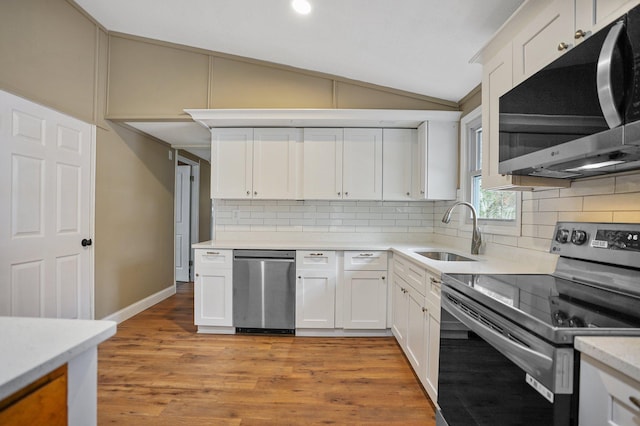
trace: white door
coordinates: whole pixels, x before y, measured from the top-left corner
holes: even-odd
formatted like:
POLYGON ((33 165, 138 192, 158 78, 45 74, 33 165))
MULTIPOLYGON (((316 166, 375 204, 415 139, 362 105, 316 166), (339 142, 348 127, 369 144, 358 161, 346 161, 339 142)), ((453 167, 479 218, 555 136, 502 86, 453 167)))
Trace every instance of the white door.
POLYGON ((0 315, 92 319, 93 315, 93 249, 92 242, 93 220, 93 152, 96 129, 91 125, 0 90, 0 315))
POLYGON ((323 270, 297 270, 298 275, 296 291, 296 328, 334 328, 335 324, 335 303, 336 281, 335 273, 323 270))
POLYGON ((412 200, 412 177, 414 150, 418 143, 417 132, 415 129, 383 129, 383 183, 382 187, 383 193, 383 200, 392 201, 405 201, 412 200))
POLYGON ((191 166, 187 165, 181 165, 176 167, 175 204, 175 265, 176 281, 186 282, 190 280, 189 270, 190 248, 190 213, 191 193, 190 188, 191 170, 191 166))
POLYGON ((386 271, 344 271, 344 285, 345 289, 344 298, 344 310, 345 314, 344 323, 344 329, 385 329, 387 314, 386 310, 387 304, 387 298, 386 271))

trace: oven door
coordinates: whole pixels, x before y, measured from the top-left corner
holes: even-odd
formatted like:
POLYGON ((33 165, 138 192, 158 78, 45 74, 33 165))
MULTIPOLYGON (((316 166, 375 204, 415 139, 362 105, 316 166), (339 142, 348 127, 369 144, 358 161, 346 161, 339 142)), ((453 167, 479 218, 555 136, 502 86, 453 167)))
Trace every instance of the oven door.
POLYGON ((442 286, 442 311, 452 315, 469 329, 468 338, 460 338, 460 334, 449 337, 445 331, 441 332, 438 390, 438 410, 437 425, 459 426, 560 425, 564 426, 577 424, 577 400, 572 393, 574 376, 574 351, 570 348, 559 349, 533 336, 524 334, 523 330, 447 286, 442 286), (559 391, 559 387, 550 376, 558 373, 565 378, 560 380, 565 384, 569 379, 570 385, 559 391), (563 361, 561 366, 557 366, 558 350, 563 361))

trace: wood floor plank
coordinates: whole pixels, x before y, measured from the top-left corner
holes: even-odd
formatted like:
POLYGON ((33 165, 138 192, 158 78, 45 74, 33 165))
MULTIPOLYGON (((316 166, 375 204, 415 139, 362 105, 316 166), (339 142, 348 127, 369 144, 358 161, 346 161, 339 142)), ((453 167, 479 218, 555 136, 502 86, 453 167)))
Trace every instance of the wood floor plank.
POLYGON ((351 424, 358 425, 435 425, 433 406, 418 382, 401 350, 393 338, 319 338, 290 336, 222 335, 197 335, 193 320, 193 283, 179 285, 176 295, 119 325, 117 335, 99 346, 98 423, 104 425, 285 425, 351 424))

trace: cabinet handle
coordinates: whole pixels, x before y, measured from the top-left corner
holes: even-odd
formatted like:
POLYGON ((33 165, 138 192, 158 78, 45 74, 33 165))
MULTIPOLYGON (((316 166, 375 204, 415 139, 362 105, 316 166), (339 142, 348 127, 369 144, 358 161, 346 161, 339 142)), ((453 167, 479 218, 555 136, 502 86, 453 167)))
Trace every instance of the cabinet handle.
POLYGON ((298 279, 301 279, 303 277, 299 276, 298 275, 298 279))
POLYGON ((246 193, 248 197, 250 195, 250 191, 248 191, 246 193))
POLYGON ((382 276, 381 279, 384 280, 385 280, 385 276, 382 276))
POLYGON ((568 44, 564 42, 560 42, 558 45, 557 50, 560 51, 568 50, 569 46, 568 44))
POLYGON ((194 275, 197 277, 199 277, 199 274, 197 273, 194 275))
POLYGON ((421 309, 423 313, 426 313, 427 312, 427 308, 423 307, 421 309))
POLYGON ((422 191, 421 189, 420 194, 424 195, 425 191, 423 189, 422 191))
POLYGON ((345 196, 348 196, 350 194, 347 192, 345 192, 345 196))
POLYGON ((310 256, 316 257, 319 256, 323 256, 323 253, 310 253, 310 256))
POLYGON ((407 192, 406 195, 409 196, 410 196, 410 192, 407 192))
POLYGON ((257 191, 254 191, 254 195, 258 195, 257 191))
POLYGON ((587 33, 580 29, 579 29, 575 32, 574 37, 577 40, 586 36, 587 34, 587 33))
POLYGON ((373 255, 373 253, 360 253, 359 256, 364 257, 372 257, 373 255))
POLYGON ((217 252, 206 252, 207 255, 218 255, 221 253, 217 252))
POLYGON ((430 277, 430 282, 433 284, 441 284, 441 280, 436 279, 432 277, 430 277))
POLYGON ((629 397, 630 402, 634 404, 637 408, 640 408, 640 399, 636 397, 632 396, 629 397))
POLYGON ((337 195, 340 196, 341 194, 341 192, 337 192, 337 195))

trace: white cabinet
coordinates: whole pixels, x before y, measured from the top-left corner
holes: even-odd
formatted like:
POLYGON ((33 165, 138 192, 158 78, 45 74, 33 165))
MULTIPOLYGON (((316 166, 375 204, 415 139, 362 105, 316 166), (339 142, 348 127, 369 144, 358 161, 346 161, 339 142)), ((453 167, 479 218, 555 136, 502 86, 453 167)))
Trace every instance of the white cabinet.
POLYGON ((304 176, 303 195, 304 199, 341 199, 364 200, 382 200, 382 129, 345 129, 323 128, 321 129, 304 129, 304 157, 303 172, 304 176))
POLYGON ((379 251, 364 252, 360 251, 355 252, 347 251, 344 255, 344 304, 343 308, 344 316, 343 328, 348 329, 386 329, 387 307, 387 253, 379 251))
POLYGON ((598 426, 602 425, 617 426, 636 426, 640 417, 640 383, 616 370, 585 354, 581 354, 580 372, 579 426, 598 426))
POLYGON ((344 128, 343 158, 342 163, 343 170, 342 175, 342 198, 354 200, 382 200, 382 191, 383 161, 382 156, 383 152, 382 129, 364 129, 344 128))
POLYGON ((296 153, 296 142, 301 139, 301 129, 254 128, 253 157, 253 198, 260 199, 295 199, 297 194, 296 153))
POLYGON ((303 172, 304 179, 303 188, 303 198, 308 199, 342 199, 342 169, 343 129, 328 128, 320 129, 304 129, 303 143, 304 149, 303 172))
POLYGON ((574 1, 560 0, 555 0, 544 10, 528 23, 513 39, 513 58, 514 62, 513 73, 514 84, 517 84, 533 74, 574 46, 574 1))
POLYGON ((625 13, 628 9, 640 3, 636 0, 575 0, 575 38, 577 43, 603 27, 625 13))
POLYGON ((296 161, 296 144, 301 136, 301 131, 297 129, 260 128, 256 129, 212 129, 212 183, 211 192, 212 198, 245 199, 249 198, 264 199, 295 199, 297 186, 296 161))
POLYGON ((414 154, 413 175, 413 188, 414 198, 429 200, 455 200, 458 180, 458 122, 430 121, 421 124, 417 129, 418 145, 418 152, 414 154))
POLYGON ((415 129, 383 129, 383 200, 388 201, 411 201, 414 197, 413 190, 413 157, 419 152, 417 130, 415 129))
POLYGON ((194 320, 200 331, 233 332, 233 315, 232 311, 233 305, 232 295, 233 291, 232 280, 232 272, 233 250, 195 249, 194 320))
POLYGON ((253 129, 245 128, 212 129, 211 160, 211 198, 251 198, 253 190, 253 129))
POLYGON ((440 316, 440 280, 434 275, 412 262, 401 256, 394 256, 393 267, 393 300, 392 331, 403 350, 416 374, 433 402, 437 402, 437 388, 439 361, 440 316))
POLYGON ((336 257, 334 251, 296 251, 296 328, 335 328, 336 275, 336 257))

